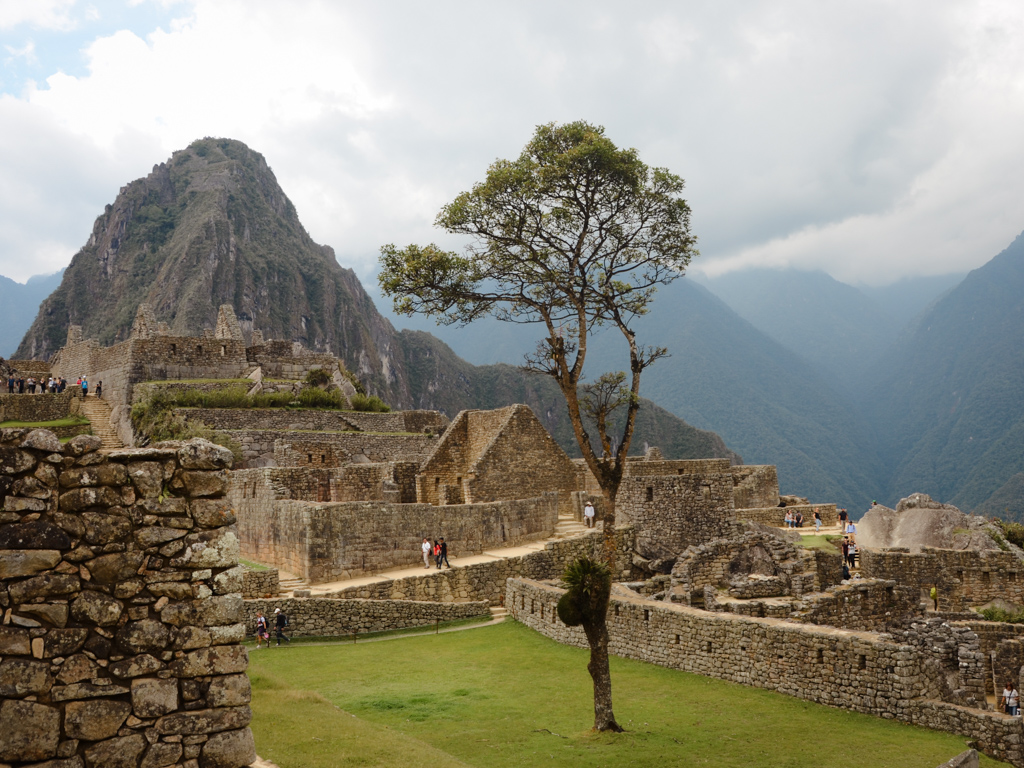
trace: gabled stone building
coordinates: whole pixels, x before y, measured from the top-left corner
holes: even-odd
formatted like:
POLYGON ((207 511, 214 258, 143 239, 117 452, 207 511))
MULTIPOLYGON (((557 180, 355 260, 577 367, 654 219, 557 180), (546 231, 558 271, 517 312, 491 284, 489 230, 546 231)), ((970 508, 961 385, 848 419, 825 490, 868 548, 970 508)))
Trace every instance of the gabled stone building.
POLYGON ((518 404, 490 411, 468 410, 458 414, 429 458, 423 463, 417 481, 417 502, 438 505, 462 504, 538 497, 547 492, 559 492, 559 510, 570 514, 573 494, 580 486, 580 477, 575 465, 553 439, 528 406, 518 404))

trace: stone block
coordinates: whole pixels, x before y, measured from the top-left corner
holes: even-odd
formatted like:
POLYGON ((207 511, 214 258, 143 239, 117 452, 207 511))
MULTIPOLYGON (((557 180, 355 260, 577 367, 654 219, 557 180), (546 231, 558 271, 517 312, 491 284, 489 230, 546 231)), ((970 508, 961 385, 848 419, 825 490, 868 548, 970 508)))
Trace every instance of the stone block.
POLYGON ((41 603, 39 604, 26 604, 19 606, 18 611, 22 614, 27 614, 33 616, 54 627, 61 628, 66 626, 68 618, 68 605, 61 603, 41 603))
POLYGON ((181 480, 188 495, 193 498, 204 497, 219 497, 225 495, 227 488, 227 476, 225 471, 185 471, 181 473, 181 480))
POLYGON ((0 626, 0 657, 12 655, 28 655, 31 653, 30 642, 30 635, 28 630, 6 626, 0 626))
POLYGON ((0 579, 4 579, 33 576, 56 566, 60 562, 61 556, 60 551, 43 549, 31 550, 4 549, 0 551, 0 579))
POLYGON ((54 680, 50 672, 50 667, 49 663, 24 659, 5 659, 0 665, 0 697, 11 698, 20 698, 30 695, 44 694, 50 690, 54 680))
POLYGON ((56 435, 51 431, 43 429, 33 429, 21 443, 22 448, 37 450, 49 453, 63 453, 64 449, 56 435))
POLYGON ((0 723, 4 724, 0 729, 0 760, 13 762, 46 760, 56 755, 60 737, 60 712, 55 708, 33 702, 16 700, 7 700, 0 703, 0 723), (18 728, 10 727, 12 723, 18 723, 18 728))
POLYGON ((140 552, 134 551, 123 553, 113 553, 99 556, 85 564, 93 579, 102 584, 115 584, 135 576, 142 565, 145 555, 140 552))
POLYGON ((46 510, 47 506, 46 502, 38 499, 24 498, 12 496, 7 496, 4 500, 4 510, 10 512, 42 512, 46 510))
POLYGON ((170 668, 173 675, 177 677, 198 677, 206 675, 220 675, 244 672, 248 664, 247 650, 242 645, 226 645, 199 649, 189 653, 185 656, 172 662, 170 668))
POLYGON ((100 667, 92 660, 83 654, 75 654, 65 659, 57 675, 57 682, 66 685, 97 677, 100 667))
POLYGON ((95 488, 76 488, 61 494, 58 504, 60 510, 66 512, 79 512, 92 507, 106 507, 119 506, 121 502, 121 495, 109 487, 97 487, 95 488))
POLYGON ((0 527, 0 549, 53 550, 65 550, 71 548, 71 541, 65 532, 56 526, 44 520, 35 520, 26 522, 0 527))
POLYGON ((109 739, 90 746, 85 751, 85 759, 87 768, 137 768, 140 757, 146 747, 146 741, 144 737, 137 734, 109 739))
POLYGON ((51 702, 73 701, 122 695, 129 692, 127 688, 115 685, 101 685, 85 682, 80 682, 65 686, 56 686, 51 689, 51 702))
POLYGON ((163 768, 176 764, 182 756, 183 750, 181 743, 158 742, 150 745, 139 767, 140 768, 163 768))
POLYGON ((5 446, 0 446, 0 474, 7 475, 16 475, 27 471, 35 466, 36 462, 32 455, 16 448, 5 446))
POLYGON ((158 732, 164 735, 188 735, 207 734, 243 728, 247 726, 251 720, 251 709, 247 706, 197 710, 171 714, 159 719, 154 726, 158 732))
POLYGON ((86 527, 86 539, 90 544, 101 545, 120 541, 126 538, 132 529, 131 521, 125 517, 114 514, 103 514, 92 512, 86 512, 81 515, 86 527))
POLYGON ((146 499, 153 499, 161 495, 164 485, 163 466, 158 462, 130 462, 127 467, 128 473, 132 484, 139 496, 146 499))
POLYGON ((110 664, 108 668, 113 676, 124 678, 133 678, 154 673, 164 668, 165 664, 150 654, 142 654, 110 664))
POLYGON ((228 500, 224 499, 213 500, 209 499, 195 499, 190 502, 190 508, 196 523, 203 527, 214 528, 234 524, 236 520, 235 515, 228 500))
POLYGON ((116 636, 117 643, 123 648, 134 653, 142 653, 154 651, 161 651, 167 647, 169 639, 169 632, 167 627, 159 621, 154 619, 145 619, 140 621, 130 622, 121 627, 116 636))
POLYGON ((90 435, 80 435, 71 439, 65 446, 65 451, 72 456, 76 457, 99 450, 102 446, 102 440, 98 436, 90 435))
POLYGON ((65 707, 64 728, 68 737, 91 741, 98 741, 114 737, 131 712, 131 707, 128 703, 119 701, 93 700, 91 701, 76 701, 68 703, 65 707))
POLYGON ((132 709, 136 717, 145 719, 163 716, 178 710, 178 683, 177 679, 141 678, 132 679, 131 690, 132 709))
POLYGON ((187 531, 180 529, 154 526, 137 529, 134 535, 136 541, 140 547, 144 548, 157 547, 174 540, 179 539, 186 535, 187 531))
POLYGON ((83 628, 59 628, 49 630, 45 636, 34 640, 42 640, 42 658, 66 657, 77 652, 82 649, 88 637, 88 630, 83 628))
POLYGON ((84 591, 71 603, 71 614, 78 622, 93 624, 100 626, 111 626, 117 624, 123 611, 123 604, 118 600, 108 595, 93 591, 84 591))
POLYGON ((53 573, 47 573, 9 585, 9 592, 12 600, 16 603, 23 603, 36 598, 44 598, 74 594, 80 590, 80 581, 78 577, 65 574, 53 573))
POLYGON ((189 441, 177 450, 177 457, 180 464, 185 470, 211 470, 230 469, 233 463, 233 454, 228 449, 205 440, 198 439, 189 441))
POLYGON ((222 732, 212 735, 203 746, 199 761, 200 768, 241 768, 249 765, 256 760, 256 755, 253 737, 250 729, 247 727, 239 730, 222 732))
POLYGON ((250 703, 251 697, 251 686, 248 676, 244 674, 237 674, 211 678, 206 700, 209 707, 230 707, 246 705, 250 703))

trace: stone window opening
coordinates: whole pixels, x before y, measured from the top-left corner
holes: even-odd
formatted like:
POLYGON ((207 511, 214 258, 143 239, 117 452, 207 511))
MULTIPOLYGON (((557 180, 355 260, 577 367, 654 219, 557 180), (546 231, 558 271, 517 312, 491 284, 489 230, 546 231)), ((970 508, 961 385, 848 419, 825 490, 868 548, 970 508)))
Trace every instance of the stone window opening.
POLYGON ((959 580, 962 584, 964 580, 964 571, 959 569, 956 573, 958 581, 959 580))
POLYGON ((676 633, 673 637, 672 645, 679 645, 680 643, 680 635, 676 633))
POLYGON ((177 351, 175 343, 171 343, 170 348, 170 354, 174 355, 177 351))
POLYGON ((982 584, 990 584, 990 573, 987 571, 982 571, 980 576, 982 584))
POLYGON ((196 349, 197 356, 198 355, 202 355, 203 353, 203 349, 202 345, 198 345, 196 349))
POLYGON ((858 656, 858 670, 866 670, 866 655, 862 654, 858 656))
POLYGON ((617 603, 614 607, 614 614, 615 616, 619 616, 620 612, 620 607, 617 603))
POLYGON ((646 502, 653 502, 654 498, 654 490, 652 486, 648 486, 646 489, 646 502))
POLYGON ((706 654, 707 652, 709 655, 712 651, 712 645, 711 641, 707 641, 706 640, 704 649, 706 654))
POLYGON ((531 599, 531 603, 530 610, 531 615, 535 613, 535 604, 534 600, 531 599))
POLYGON ((644 620, 645 622, 649 622, 650 618, 650 611, 646 608, 644 611, 644 620))
POLYGON ((226 345, 221 345, 220 350, 220 355, 225 357, 226 353, 226 345))
POLYGON ((326 463, 325 454, 321 454, 320 457, 321 462, 322 464, 326 463))
POLYGON ((313 455, 314 454, 311 453, 307 454, 308 459, 308 463, 311 464, 313 463, 313 455))
POLYGON ((816 650, 816 663, 820 664, 824 663, 824 656, 823 649, 820 648, 816 650))
POLYGON ((1007 578, 1008 582, 1013 583, 1015 583, 1017 579, 1017 573, 1012 571, 1007 573, 1007 578))
POLYGON ((711 484, 703 484, 702 489, 703 495, 705 500, 711 500, 711 484))

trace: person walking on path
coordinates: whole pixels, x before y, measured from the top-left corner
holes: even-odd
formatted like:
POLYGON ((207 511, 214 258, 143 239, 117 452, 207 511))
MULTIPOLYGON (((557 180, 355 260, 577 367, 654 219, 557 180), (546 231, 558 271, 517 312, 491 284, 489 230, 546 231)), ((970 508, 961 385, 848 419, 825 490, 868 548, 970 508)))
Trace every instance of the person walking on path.
POLYGON ((819 509, 815 507, 814 512, 814 517, 815 531, 816 535, 820 533, 822 522, 822 518, 819 509))
POLYGON ((838 517, 840 529, 841 532, 844 532, 848 516, 847 510, 845 508, 841 508, 838 513, 838 517))
POLYGON ((440 540, 439 554, 437 561, 437 567, 439 571, 441 569, 442 561, 450 570, 451 568, 449 561, 448 563, 447 550, 447 544, 442 536, 440 540))
MULTIPOLYGON (((282 638, 286 643, 290 643, 290 639, 285 635, 284 630, 288 625, 288 620, 286 615, 279 608, 275 608, 275 625, 277 642, 277 646, 280 647, 282 638)), ((268 640, 268 648, 269 646, 269 638, 268 640)))
POLYGON ((261 611, 258 615, 256 622, 256 629, 257 649, 261 648, 261 642, 265 640, 269 648, 269 634, 266 619, 261 611))
POLYGON ((440 559, 441 548, 439 542, 436 540, 434 540, 433 547, 433 555, 435 563, 438 569, 440 569, 440 559))
POLYGON ((428 538, 424 537, 422 543, 421 547, 424 564, 426 569, 430 569, 429 559, 431 551, 431 546, 428 538))
POLYGON ((851 519, 846 526, 845 532, 846 536, 850 539, 851 543, 855 543, 856 537, 856 527, 853 521, 851 519))
POLYGON ((96 396, 98 399, 102 399, 102 381, 99 381, 96 390, 96 396))
POLYGON ((584 521, 587 528, 594 528, 595 524, 595 519, 596 513, 594 505, 591 501, 587 501, 584 510, 584 521))
POLYGON ((87 397, 88 391, 88 382, 86 377, 83 377, 81 382, 82 392, 82 396, 83 398, 87 397))

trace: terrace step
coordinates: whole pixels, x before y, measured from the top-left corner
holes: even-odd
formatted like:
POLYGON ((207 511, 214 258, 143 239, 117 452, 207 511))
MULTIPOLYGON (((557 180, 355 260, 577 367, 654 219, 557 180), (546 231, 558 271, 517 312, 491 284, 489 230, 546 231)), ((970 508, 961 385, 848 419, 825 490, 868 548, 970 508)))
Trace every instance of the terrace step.
POLYGON ((101 452, 107 452, 120 449, 125 447, 110 423, 111 409, 107 402, 90 393, 81 403, 81 413, 89 420, 93 434, 101 439, 101 452))

